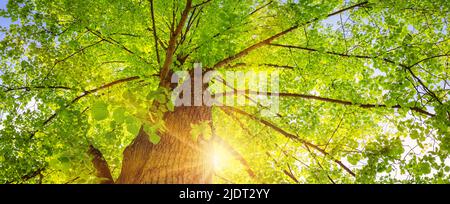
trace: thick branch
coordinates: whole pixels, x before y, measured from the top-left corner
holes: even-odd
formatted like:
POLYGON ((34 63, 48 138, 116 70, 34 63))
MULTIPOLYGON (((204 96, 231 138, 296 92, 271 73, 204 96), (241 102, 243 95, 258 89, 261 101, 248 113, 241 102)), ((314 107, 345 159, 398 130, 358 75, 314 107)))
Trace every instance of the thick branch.
MULTIPOLYGON (((130 77, 117 80, 101 86, 84 92, 80 95, 76 97, 72 100, 66 105, 61 109, 63 109, 67 108, 81 99, 87 96, 97 92, 104 89, 111 87, 115 85, 127 82, 132 81, 139 79, 138 75, 133 77, 130 77)), ((47 125, 49 123, 57 116, 58 112, 53 113, 48 119, 43 122, 43 127, 47 125)), ((31 139, 33 138, 37 131, 31 133, 30 138, 31 139)))
POLYGON ((166 53, 166 57, 162 68, 160 74, 161 85, 166 86, 169 84, 166 84, 166 79, 169 73, 173 58, 176 46, 176 41, 178 36, 180 35, 189 13, 192 8, 192 0, 187 0, 186 6, 183 12, 182 13, 180 21, 177 26, 174 32, 171 32, 171 35, 166 53))
MULTIPOLYGON (((247 55, 251 52, 259 48, 269 44, 276 39, 285 35, 295 30, 301 26, 299 25, 295 25, 291 27, 272 36, 266 39, 248 47, 240 52, 234 55, 224 59, 215 64, 212 68, 212 69, 216 69, 222 67, 239 58, 241 58, 247 55)), ((330 17, 338 14, 351 9, 364 5, 368 3, 367 1, 360 3, 340 10, 327 15, 327 17, 330 17)), ((318 20, 319 20, 319 18, 315 18, 315 19, 309 21, 303 24, 303 25, 307 25, 318 20)))
POLYGON ((136 76, 132 76, 134 77, 130 77, 117 80, 101 86, 84 92, 84 93, 77 97, 72 100, 70 104, 72 104, 76 102, 82 98, 89 95, 99 91, 113 86, 119 84, 140 79, 140 77, 136 76))
POLYGON ((231 65, 226 68, 233 68, 249 66, 261 66, 284 69, 292 69, 296 68, 294 66, 286 65, 281 65, 269 63, 257 64, 238 63, 231 65))
POLYGON ((275 96, 290 97, 306 99, 319 101, 339 104, 349 106, 358 106, 358 107, 367 109, 372 108, 381 108, 379 107, 388 108, 398 109, 403 108, 408 108, 413 111, 432 117, 436 116, 435 115, 422 109, 418 107, 403 107, 399 105, 388 106, 384 104, 370 104, 356 103, 349 101, 329 98, 312 95, 303 94, 289 93, 278 93, 264 92, 260 92, 245 90, 240 90, 238 91, 221 93, 217 94, 214 94, 213 97, 218 96, 222 96, 240 94, 252 94, 256 95, 275 96))
POLYGON ((221 107, 222 110, 227 111, 232 111, 248 117, 269 127, 286 137, 293 140, 294 141, 299 142, 314 149, 318 151, 325 156, 329 157, 337 164, 354 177, 356 176, 355 173, 346 166, 339 160, 334 158, 327 152, 318 146, 310 142, 300 138, 297 136, 289 133, 279 127, 275 125, 270 122, 256 116, 241 110, 233 107, 221 107))
POLYGON ((36 170, 30 172, 25 175, 24 174, 21 178, 20 176, 20 181, 6 181, 5 183, 7 184, 23 182, 27 181, 37 176, 42 175, 42 173, 45 169, 46 171, 46 166, 39 168, 36 170))
POLYGON ((101 184, 113 184, 114 182, 113 178, 112 177, 111 172, 108 165, 106 160, 104 158, 102 153, 92 145, 89 146, 89 150, 88 152, 91 157, 92 155, 92 159, 91 161, 96 170, 96 176, 101 179, 101 184))
MULTIPOLYGON (((75 103, 79 100, 87 96, 99 91, 113 86, 117 84, 118 84, 135 80, 139 79, 138 75, 133 77, 130 77, 114 81, 110 83, 106 84, 94 89, 86 91, 82 94, 75 98, 68 104, 63 108, 66 108, 75 103)), ((56 113, 53 115, 43 123, 44 126, 50 122, 55 116, 56 118, 57 113, 56 113)))
MULTIPOLYGON (((448 54, 444 54, 428 57, 417 62, 409 66, 405 64, 399 63, 397 63, 388 58, 381 58, 380 56, 358 55, 354 55, 329 51, 325 51, 324 53, 337 56, 354 58, 365 59, 369 59, 373 60, 377 59, 382 60, 387 63, 402 67, 403 68, 407 71, 409 72, 413 79, 415 79, 425 90, 429 95, 441 104, 443 104, 442 103, 438 96, 426 86, 420 78, 413 72, 411 68, 425 61, 436 58, 442 57, 446 57, 450 56, 448 54)), ((269 44, 272 46, 281 47, 285 48, 298 49, 311 52, 319 52, 319 50, 313 48, 291 45, 287 45, 272 43, 269 44)))
POLYGON ((27 87, 22 87, 6 88, 7 89, 3 91, 6 93, 6 92, 22 90, 29 91, 35 89, 50 89, 57 90, 55 89, 68 90, 74 90, 74 89, 69 87, 63 86, 25 86, 27 87))
POLYGON ((251 52, 270 43, 274 40, 282 36, 291 32, 299 27, 299 26, 295 25, 297 26, 293 26, 288 29, 274 35, 264 40, 249 47, 234 55, 224 59, 215 64, 212 68, 215 69, 222 67, 228 64, 234 60, 245 56, 249 54, 251 52))
POLYGON ((425 61, 436 58, 445 57, 449 57, 450 55, 450 54, 440 54, 442 55, 437 55, 428 57, 421 60, 415 63, 408 67, 411 68, 425 61))
POLYGON ((153 0, 149 0, 150 2, 151 15, 152 21, 153 31, 155 46, 156 54, 158 63, 159 65, 161 61, 160 58, 158 46, 158 40, 156 26, 155 22, 154 9, 153 0))

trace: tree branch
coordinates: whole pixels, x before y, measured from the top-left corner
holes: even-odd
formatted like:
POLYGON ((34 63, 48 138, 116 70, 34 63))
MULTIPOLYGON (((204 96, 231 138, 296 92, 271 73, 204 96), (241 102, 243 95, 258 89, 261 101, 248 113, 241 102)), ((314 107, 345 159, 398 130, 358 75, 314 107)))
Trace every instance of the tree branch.
POLYGON ((436 94, 428 88, 420 78, 416 75, 415 74, 411 69, 411 67, 407 67, 406 69, 415 80, 424 88, 427 93, 439 103, 442 105, 443 104, 442 102, 436 94))
POLYGON ((166 81, 166 79, 169 73, 173 58, 176 46, 176 41, 178 36, 180 35, 189 13, 192 7, 192 0, 187 0, 185 9, 183 10, 180 21, 177 26, 174 32, 171 32, 171 35, 166 53, 166 57, 162 68, 160 74, 160 82, 163 87, 165 87, 169 85, 166 81))
POLYGON ((98 44, 104 41, 103 39, 102 39, 98 41, 86 46, 81 48, 78 50, 67 56, 62 59, 57 59, 44 78, 44 82, 47 79, 54 69, 58 64, 64 62, 69 59, 80 53, 81 53, 85 50, 98 44))
MULTIPOLYGON (((300 183, 293 173, 292 172, 292 171, 289 165, 288 166, 289 171, 285 170, 287 169, 282 169, 282 172, 296 183, 300 183)), ((281 168, 283 168, 276 159, 272 157, 272 155, 268 152, 266 152, 266 155, 274 161, 276 165, 280 167, 281 168)))
POLYGON ((70 90, 76 90, 74 89, 69 87, 63 86, 24 86, 26 87, 21 87, 7 88, 3 91, 6 93, 6 92, 15 91, 21 90, 30 91, 33 89, 53 89, 70 90))
MULTIPOLYGON (((295 30, 301 26, 299 25, 295 25, 291 27, 272 36, 266 39, 248 47, 240 52, 234 55, 224 59, 216 63, 212 68, 212 69, 216 69, 224 66, 228 64, 232 61, 243 57, 247 55, 251 52, 259 48, 269 44, 276 39, 285 35, 295 30)), ((330 17, 338 14, 351 9, 364 5, 368 3, 368 1, 365 1, 354 5, 340 10, 327 15, 327 17, 330 17)), ((315 19, 309 21, 303 24, 303 25, 307 25, 318 20, 319 20, 319 18, 315 18, 315 19)))
POLYGON ((237 90, 239 91, 219 93, 212 95, 213 97, 218 96, 232 95, 239 94, 251 94, 258 95, 273 96, 275 95, 285 97, 290 97, 306 99, 319 101, 339 104, 349 106, 358 106, 358 107, 367 109, 372 108, 380 108, 380 107, 397 109, 404 108, 408 108, 413 111, 432 117, 436 116, 435 115, 422 109, 418 107, 403 107, 399 105, 388 106, 384 104, 368 104, 356 103, 349 101, 329 98, 312 95, 303 94, 289 93, 280 93, 264 92, 260 92, 245 90, 237 90))
POLYGON ((313 159, 314 159, 321 170, 324 171, 327 176, 327 177, 330 181, 332 184, 336 184, 335 182, 328 173, 323 167, 320 162, 319 162, 315 153, 311 151, 309 147, 306 144, 305 147, 310 154, 312 155, 313 159))
MULTIPOLYGON (((136 76, 132 76, 134 77, 130 77, 117 80, 101 86, 87 91, 85 91, 80 95, 76 97, 67 104, 62 108, 59 110, 65 109, 67 108, 81 99, 87 96, 97 92, 99 91, 113 86, 119 84, 140 79, 140 77, 136 76)), ((54 119, 58 114, 58 112, 56 112, 49 117, 49 118, 44 121, 42 127, 44 127, 54 119)), ((31 132, 30 139, 32 139, 38 131, 31 132)))
POLYGON ((292 69, 296 68, 294 66, 286 65, 281 65, 269 63, 258 64, 252 65, 254 64, 240 63, 236 63, 236 64, 228 66, 226 67, 229 68, 234 68, 248 66, 263 66, 275 68, 286 69, 292 69))
POLYGON ((149 0, 150 4, 151 14, 152 21, 153 33, 154 37, 155 47, 157 57, 157 61, 159 65, 161 62, 159 53, 158 44, 158 39, 157 34, 155 21, 154 10, 153 0, 149 0))
POLYGON ((271 0, 269 2, 257 8, 249 14, 249 16, 252 15, 257 12, 273 3, 273 1, 271 0))
POLYGON ((196 8, 204 5, 212 1, 213 0, 206 0, 196 5, 192 6, 192 8, 196 8))
POLYGON ((114 182, 113 178, 112 177, 111 172, 108 165, 106 160, 104 158, 102 153, 92 145, 89 146, 88 154, 92 156, 92 160, 91 161, 93 165, 96 170, 96 176, 101 179, 102 179, 100 183, 103 184, 113 184, 114 182))
POLYGON ((325 156, 330 157, 335 163, 341 167, 351 175, 354 177, 357 175, 339 160, 334 158, 327 152, 318 146, 310 142, 300 138, 297 136, 289 133, 285 131, 279 127, 275 125, 270 122, 241 110, 233 107, 226 106, 222 106, 221 109, 225 111, 232 111, 248 117, 251 119, 261 123, 271 128, 277 132, 290 139, 294 141, 299 142, 314 149, 318 151, 325 156))
MULTIPOLYGON (((411 68, 427 60, 428 60, 441 57, 447 57, 450 55, 448 54, 444 54, 428 57, 417 62, 409 66, 401 63, 397 63, 387 58, 380 58, 379 56, 357 55, 353 55, 344 53, 340 53, 329 51, 325 51, 324 53, 343 57, 347 57, 363 59, 373 59, 371 60, 379 59, 391 64, 402 67, 403 68, 410 73, 410 74, 424 89, 429 95, 441 104, 442 104, 442 102, 436 94, 428 88, 418 76, 414 74, 414 73, 411 68)), ((272 43, 269 44, 272 46, 287 48, 298 49, 307 51, 312 52, 319 52, 319 50, 313 48, 297 46, 293 45, 287 45, 272 43)))
POLYGON ((47 166, 46 166, 39 168, 36 170, 30 172, 25 175, 24 175, 21 177, 20 178, 21 181, 7 181, 4 183, 9 184, 17 182, 22 182, 27 181, 37 176, 42 175, 42 171, 43 173, 44 169, 45 171, 47 166))
MULTIPOLYGON (((188 55, 192 54, 192 53, 200 48, 207 42, 222 35, 226 32, 232 29, 233 27, 233 25, 231 25, 229 26, 223 30, 219 32, 218 32, 211 37, 209 39, 205 41, 200 43, 201 44, 195 47, 190 51, 189 50, 188 55)), ((252 15, 256 13, 265 7, 271 4, 272 2, 272 1, 268 3, 258 8, 257 8, 253 11, 245 16, 243 19, 247 18, 252 15)), ((239 23, 238 22, 238 26, 241 25, 243 20, 239 23)))
POLYGON ((421 60, 409 66, 409 68, 411 68, 425 61, 436 58, 445 57, 449 57, 450 55, 450 54, 440 54, 442 55, 437 55, 428 57, 421 60))
POLYGON ((96 36, 102 40, 100 41, 104 41, 107 42, 112 45, 116 46, 132 55, 133 55, 139 58, 139 59, 147 64, 152 64, 150 63, 142 57, 138 55, 134 52, 125 46, 123 45, 119 42, 111 37, 107 37, 103 36, 100 32, 91 30, 90 28, 86 27, 86 28, 88 31, 96 36))

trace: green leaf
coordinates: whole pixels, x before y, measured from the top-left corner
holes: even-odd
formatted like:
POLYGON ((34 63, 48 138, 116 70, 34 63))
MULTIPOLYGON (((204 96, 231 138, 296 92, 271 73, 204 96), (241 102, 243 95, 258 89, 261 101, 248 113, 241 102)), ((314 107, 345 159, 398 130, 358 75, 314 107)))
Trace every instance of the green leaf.
POLYGON ((58 160, 63 163, 68 163, 70 161, 68 157, 64 156, 60 157, 59 156, 58 160))
POLYGON ((146 99, 149 100, 155 100, 162 104, 167 102, 167 94, 168 96, 167 90, 163 88, 159 88, 155 91, 151 91, 147 96, 146 99))
POLYGON ((355 165, 360 161, 361 157, 361 155, 359 154, 353 154, 355 155, 348 156, 347 159, 350 164, 355 165))
POLYGON ((159 135, 155 133, 151 134, 149 134, 149 141, 156 145, 157 144, 159 143, 161 139, 159 135))
POLYGON ((127 129, 128 132, 132 135, 137 135, 139 132, 141 125, 141 123, 135 118, 131 116, 128 116, 125 120, 126 125, 127 129))
MULTIPOLYGON (((328 182, 327 174, 343 183, 357 182, 366 183, 402 182, 431 183, 448 182, 450 167, 445 167, 450 151, 450 103, 446 83, 449 73, 448 65, 449 42, 447 1, 426 0, 414 1, 377 1, 356 5, 366 0, 343 1, 289 0, 209 1, 183 16, 186 0, 136 1, 5 0, 8 9, 0 9, 0 16, 13 21, 0 29, 0 182, 13 181, 26 174, 46 165, 49 170, 59 170, 46 176, 45 183, 60 183, 72 180, 75 172, 80 179, 75 182, 100 182, 86 165, 92 166, 85 149, 89 141, 101 146, 109 165, 117 167, 122 164, 123 150, 142 130, 148 134, 149 141, 169 150, 171 144, 163 144, 162 137, 186 136, 197 141, 212 138, 211 123, 201 122, 205 115, 214 122, 216 134, 223 136, 244 157, 248 157, 256 169, 261 170, 261 183, 285 182, 285 176, 278 173, 288 164, 295 168, 294 156, 317 167, 314 156, 302 148, 302 143, 292 142, 290 134, 323 148, 319 156, 331 157, 320 161, 324 169, 310 168, 293 169, 303 182, 317 183, 328 182), (188 71, 176 81, 185 83, 198 61, 206 71, 217 70, 227 84, 222 84, 217 77, 204 86, 217 95, 234 90, 249 91, 249 94, 228 94, 220 98, 236 103, 240 97, 250 102, 238 108, 255 117, 221 111, 218 107, 207 110, 191 107, 176 108, 171 102, 172 98, 185 96, 193 90, 176 96, 171 93, 176 85, 169 82, 173 73, 188 71), (168 39, 174 31, 167 24, 173 20, 186 19, 181 33, 176 33, 176 52, 169 64, 167 83, 161 83, 156 49, 169 46, 168 39), (332 157, 358 166, 358 177, 354 180, 332 157), (281 74, 277 88, 271 86, 271 73, 281 74), (244 77, 228 77, 227 70, 243 71, 244 77), (274 165, 262 154, 273 153, 280 165, 274 165), (152 39, 153 21, 159 38, 155 44, 152 39), (274 101, 264 93, 284 93, 274 101), (289 156, 279 154, 278 144, 289 156), (401 170, 407 177, 394 173, 401 170), (433 175, 423 176, 431 170, 433 175)), ((221 174, 239 183, 253 182, 245 175, 245 169, 229 165, 221 174)), ((207 0, 193 0, 192 6, 201 4, 207 0)), ((30 184, 40 179, 28 179, 30 184)), ((180 159, 186 155, 173 155, 180 159)))
POLYGON ((155 99, 157 99, 155 100, 162 104, 166 103, 167 102, 167 98, 166 95, 162 94, 158 94, 155 99))
POLYGON ((169 100, 166 104, 167 109, 171 112, 173 112, 175 108, 173 103, 171 103, 173 102, 169 100))
POLYGON ((146 97, 147 100, 152 100, 156 98, 158 98, 156 97, 162 93, 158 91, 151 91, 146 97))
POLYGON ((413 130, 410 135, 411 139, 418 139, 419 138, 419 134, 417 130, 413 130))
POLYGON ((419 172, 423 174, 427 174, 431 173, 431 168, 429 163, 423 162, 424 163, 420 163, 418 167, 419 169, 417 170, 421 171, 419 172))
POLYGON ((125 108, 121 107, 119 107, 115 109, 113 113, 113 118, 116 122, 121 123, 125 122, 125 112, 126 112, 125 108))
POLYGON ((100 121, 106 119, 109 115, 108 108, 108 104, 107 104, 103 102, 98 102, 93 105, 91 109, 92 117, 96 120, 100 121))
POLYGON ((191 124, 191 129, 190 133, 194 141, 197 141, 199 136, 201 136, 205 139, 207 140, 211 138, 212 134, 211 125, 210 127, 209 122, 205 121, 202 122, 197 124, 191 124))
POLYGON ((450 172, 450 167, 448 166, 447 165, 444 169, 445 172, 450 172))
POLYGON ((144 124, 144 130, 147 134, 149 138, 149 141, 154 144, 155 144, 155 145, 159 143, 161 138, 160 137, 157 133, 156 128, 157 130, 157 127, 151 126, 147 124, 144 124))

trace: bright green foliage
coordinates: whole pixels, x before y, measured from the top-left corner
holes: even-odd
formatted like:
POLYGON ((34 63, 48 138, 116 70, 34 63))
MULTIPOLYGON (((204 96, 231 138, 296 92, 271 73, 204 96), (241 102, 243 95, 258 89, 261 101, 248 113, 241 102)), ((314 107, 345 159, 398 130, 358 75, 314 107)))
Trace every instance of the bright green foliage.
POLYGON ((106 103, 102 102, 98 102, 92 106, 92 117, 96 120, 103 120, 107 118, 108 118, 109 113, 108 110, 108 105, 106 103))
MULTIPOLYGON (((176 49, 171 62, 171 71, 190 70, 195 62, 201 62, 205 68, 212 68, 227 57, 236 57, 215 69, 221 72, 229 70, 280 72, 280 93, 302 94, 296 97, 281 94, 279 114, 270 117, 260 114, 264 107, 236 107, 254 117, 214 107, 212 123, 193 124, 191 134, 194 139, 218 136, 229 143, 247 161, 257 178, 248 177, 245 166, 229 153, 226 167, 217 172, 222 177, 237 183, 447 183, 450 179, 450 131, 449 62, 450 48, 449 33, 450 1, 442 0, 349 0, 210 0, 193 0, 185 23, 176 39, 176 49), (272 42, 258 43, 275 36, 272 42), (255 49, 243 50, 258 44, 255 49)), ((157 133, 167 129, 161 119, 164 113, 175 109, 168 89, 160 87, 160 71, 165 61, 168 44, 186 6, 187 0, 8 0, 7 9, 0 11, 0 17, 9 18, 14 23, 0 30, 0 183, 97 183, 88 149, 91 144, 101 151, 108 163, 115 179, 120 173, 123 151, 141 130, 148 134, 150 142, 158 145, 161 139, 157 133), (154 8, 155 27, 152 20, 151 2, 154 8)), ((219 183, 227 181, 216 178, 219 183)))
POLYGON ((161 138, 160 137, 156 132, 157 131, 153 125, 153 127, 149 125, 145 124, 144 125, 143 127, 145 132, 146 132, 149 137, 149 141, 154 144, 158 144, 161 138))
POLYGON ((190 132, 191 135, 193 140, 197 141, 200 135, 203 139, 209 140, 211 138, 212 134, 211 128, 208 122, 202 122, 198 124, 192 124, 191 127, 192 128, 190 132))

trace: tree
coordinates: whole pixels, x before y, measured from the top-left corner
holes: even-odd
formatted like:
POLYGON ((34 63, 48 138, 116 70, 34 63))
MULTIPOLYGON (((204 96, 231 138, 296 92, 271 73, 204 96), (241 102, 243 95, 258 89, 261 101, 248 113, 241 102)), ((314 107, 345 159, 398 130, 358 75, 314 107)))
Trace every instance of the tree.
MULTIPOLYGON (((9 0, 6 9, 0 11, 0 17, 11 19, 12 24, 2 29, 0 83, 0 183, 227 183, 448 183, 450 167, 450 113, 448 69, 449 51, 448 24, 450 3, 446 1, 356 1, 282 0, 137 0, 117 1, 97 0, 61 1, 9 0), (177 71, 187 71, 192 76, 196 76, 192 68, 202 62, 203 75, 208 71, 253 71, 279 74, 279 90, 258 91, 260 86, 250 86, 244 91, 221 80, 215 80, 201 87, 204 94, 219 94, 214 87, 225 87, 224 97, 233 100, 241 97, 254 102, 254 106, 197 106, 177 105, 171 96, 179 96, 172 78, 177 71), (261 95, 279 95, 279 111, 271 112, 261 95)), ((185 79, 184 84, 194 83, 185 79)))

